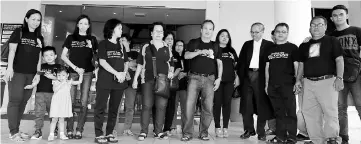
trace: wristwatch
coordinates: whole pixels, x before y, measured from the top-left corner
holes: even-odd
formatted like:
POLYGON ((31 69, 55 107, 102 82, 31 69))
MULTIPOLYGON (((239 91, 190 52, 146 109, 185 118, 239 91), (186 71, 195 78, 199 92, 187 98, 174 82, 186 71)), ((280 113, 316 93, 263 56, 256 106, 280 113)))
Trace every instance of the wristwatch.
POLYGON ((336 76, 336 79, 343 80, 343 78, 339 76, 336 76))

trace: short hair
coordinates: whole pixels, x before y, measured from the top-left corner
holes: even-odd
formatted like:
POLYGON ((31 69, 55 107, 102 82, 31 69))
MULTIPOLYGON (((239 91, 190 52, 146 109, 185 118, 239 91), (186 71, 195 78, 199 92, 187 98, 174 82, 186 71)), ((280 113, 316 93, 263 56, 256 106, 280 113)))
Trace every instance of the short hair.
MULTIPOLYGON (((275 30, 274 28, 273 33, 275 31, 277 27, 279 27, 283 26, 287 28, 287 31, 289 31, 289 27, 287 23, 279 23, 275 26, 275 30)), ((272 35, 273 35, 273 34, 272 33, 272 35)))
POLYGON ((166 38, 167 37, 170 35, 172 35, 173 39, 173 44, 175 40, 175 34, 174 33, 170 31, 167 31, 164 33, 163 42, 166 38))
POLYGON ((312 18, 310 24, 311 25, 314 20, 317 19, 322 19, 324 22, 326 26, 328 22, 326 18, 322 16, 316 16, 312 18))
POLYGON ((70 73, 69 72, 69 68, 65 66, 61 65, 57 70, 56 68, 56 73, 58 74, 62 72, 70 73))
POLYGON ((131 38, 129 34, 125 33, 124 32, 121 36, 121 38, 125 38, 127 41, 131 41, 131 38))
POLYGON ((109 19, 105 24, 104 26, 103 33, 105 39, 109 39, 112 38, 115 27, 123 23, 120 20, 116 19, 109 19))
POLYGON ((271 33, 271 35, 274 35, 275 31, 276 30, 272 30, 271 33))
POLYGON ((128 57, 132 58, 130 59, 136 60, 138 56, 139 53, 135 51, 129 51, 131 52, 127 52, 128 57))
POLYGON ((348 13, 348 8, 347 10, 346 6, 342 5, 337 5, 333 7, 331 12, 333 12, 335 10, 342 9, 340 10, 345 10, 347 15, 348 13))
POLYGON ((156 22, 152 23, 150 30, 151 33, 153 31, 155 26, 158 25, 162 26, 163 30, 165 29, 164 26, 165 25, 161 22, 156 22))
POLYGON ((253 26, 258 25, 262 27, 262 31, 266 30, 265 29, 264 25, 262 23, 258 22, 255 23, 254 22, 251 26, 251 30, 253 26))
POLYGON ((212 20, 206 19, 208 20, 204 20, 201 25, 201 28, 203 28, 204 24, 207 23, 211 23, 213 26, 213 31, 215 27, 215 26, 214 22, 212 20))
POLYGON ((56 51, 55 47, 51 46, 47 46, 41 49, 42 54, 43 56, 45 52, 49 51, 53 51, 56 56, 56 51))

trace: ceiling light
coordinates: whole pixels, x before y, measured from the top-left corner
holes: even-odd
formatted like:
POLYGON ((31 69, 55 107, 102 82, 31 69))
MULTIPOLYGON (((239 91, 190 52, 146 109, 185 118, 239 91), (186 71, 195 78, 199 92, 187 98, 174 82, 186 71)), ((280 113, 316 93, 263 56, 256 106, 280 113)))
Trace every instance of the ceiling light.
POLYGON ((59 36, 54 36, 57 37, 59 36))
POLYGON ((115 15, 117 13, 112 13, 115 15))
POLYGON ((60 10, 59 12, 61 13, 63 11, 60 10))

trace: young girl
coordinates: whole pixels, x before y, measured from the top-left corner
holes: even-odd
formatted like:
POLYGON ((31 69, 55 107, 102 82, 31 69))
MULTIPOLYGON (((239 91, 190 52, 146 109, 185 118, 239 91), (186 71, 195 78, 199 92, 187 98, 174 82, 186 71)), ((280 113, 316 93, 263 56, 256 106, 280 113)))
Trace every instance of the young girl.
POLYGON ((68 81, 69 73, 66 67, 61 67, 61 68, 57 70, 57 80, 53 80, 52 84, 53 84, 54 95, 53 95, 51 103, 50 112, 50 116, 48 117, 52 118, 51 124, 50 127, 50 134, 48 138, 49 142, 50 141, 54 140, 55 136, 54 137, 54 132, 57 121, 59 124, 60 136, 59 134, 60 139, 65 140, 69 138, 64 134, 64 118, 71 117, 73 116, 72 111, 72 103, 71 99, 70 90, 72 85, 78 85, 82 83, 83 77, 83 73, 79 73, 79 80, 77 81, 69 80, 68 81))

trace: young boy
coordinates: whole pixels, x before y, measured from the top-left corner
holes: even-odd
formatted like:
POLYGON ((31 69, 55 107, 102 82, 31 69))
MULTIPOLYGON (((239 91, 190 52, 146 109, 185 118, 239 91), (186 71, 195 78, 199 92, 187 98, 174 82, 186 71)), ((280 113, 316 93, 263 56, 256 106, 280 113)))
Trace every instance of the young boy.
POLYGON ((55 48, 50 46, 47 46, 41 49, 42 53, 43 59, 46 62, 42 64, 40 73, 39 71, 38 73, 42 76, 40 76, 40 80, 38 84, 34 84, 26 86, 25 89, 30 89, 37 86, 37 91, 35 97, 35 117, 36 115, 35 122, 35 132, 31 138, 32 139, 41 139, 42 137, 42 132, 41 130, 44 124, 44 117, 47 110, 48 114, 50 111, 50 107, 53 94, 52 84, 52 80, 56 78, 55 73, 58 68, 60 68, 60 64, 56 64, 55 61, 57 57, 55 48))

